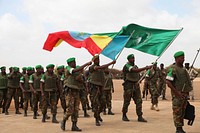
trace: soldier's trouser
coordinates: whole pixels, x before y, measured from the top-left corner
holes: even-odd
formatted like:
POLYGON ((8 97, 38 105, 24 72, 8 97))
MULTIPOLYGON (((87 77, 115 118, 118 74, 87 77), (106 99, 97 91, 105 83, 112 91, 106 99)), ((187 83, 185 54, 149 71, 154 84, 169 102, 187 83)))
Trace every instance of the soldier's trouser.
POLYGON ((124 84, 124 90, 123 99, 124 99, 122 111, 123 113, 127 113, 128 111, 128 107, 130 104, 131 98, 133 99, 135 104, 136 104, 136 112, 138 116, 141 116, 143 114, 142 111, 142 101, 140 87, 138 83, 135 83, 127 81, 124 84))
POLYGON ((66 99, 65 94, 60 94, 60 100, 62 109, 65 110, 66 108, 66 99))
POLYGON ((105 108, 111 109, 112 107, 112 101, 111 103, 112 98, 112 94, 111 90, 104 90, 104 94, 106 101, 106 107, 105 108))
POLYGON ((67 109, 63 117, 63 120, 66 120, 64 121, 68 120, 68 119, 71 115, 71 121, 73 122, 77 122, 78 120, 78 114, 80 102, 80 96, 79 91, 81 90, 76 89, 72 89, 70 87, 66 96, 66 103, 67 109))
POLYGON ((6 98, 7 93, 7 89, 0 89, 0 108, 4 108, 5 109, 6 102, 7 96, 6 98))
POLYGON ((146 94, 147 92, 146 96, 147 94, 148 96, 148 92, 151 94, 150 90, 151 92, 150 88, 149 83, 148 81, 144 81, 144 85, 142 91, 143 96, 145 96, 145 92, 146 94))
POLYGON ((175 127, 180 127, 184 126, 184 119, 185 111, 187 103, 187 100, 185 99, 180 99, 176 97, 173 97, 172 99, 172 103, 173 115, 174 123, 175 127))
POLYGON ((12 97, 14 97, 15 109, 18 110, 19 110, 19 95, 18 94, 19 88, 8 88, 7 97, 7 99, 5 107, 6 111, 10 106, 10 104, 12 100, 12 97))
POLYGON ((34 94, 32 93, 33 109, 33 111, 36 111, 34 112, 38 111, 38 103, 40 102, 41 98, 41 92, 39 91, 37 91, 37 94, 34 94))
POLYGON ((56 91, 45 91, 44 93, 44 97, 42 97, 42 107, 41 111, 42 109, 42 114, 46 114, 47 112, 48 104, 48 100, 45 98, 49 98, 50 102, 51 109, 51 113, 52 115, 56 115, 57 113, 57 96, 56 91))
POLYGON ((86 110, 86 106, 87 102, 86 93, 84 89, 81 89, 80 92, 80 99, 83 111, 84 110, 86 110))
POLYGON ((103 90, 101 86, 96 86, 98 85, 91 84, 91 91, 92 99, 91 97, 92 106, 94 113, 94 118, 95 118, 99 119, 100 115, 100 114, 103 110, 105 107, 105 102, 106 104, 104 93, 103 95, 103 90))
POLYGON ((23 92, 24 103, 23 101, 24 109, 24 110, 28 110, 28 104, 31 99, 31 92, 25 92, 24 94, 23 92))
POLYGON ((157 84, 155 83, 150 83, 151 95, 151 103, 154 105, 158 104, 158 99, 159 95, 157 87, 157 84))
POLYGON ((159 81, 158 86, 158 90, 159 94, 160 94, 164 97, 165 97, 166 89, 166 85, 165 81, 159 81))

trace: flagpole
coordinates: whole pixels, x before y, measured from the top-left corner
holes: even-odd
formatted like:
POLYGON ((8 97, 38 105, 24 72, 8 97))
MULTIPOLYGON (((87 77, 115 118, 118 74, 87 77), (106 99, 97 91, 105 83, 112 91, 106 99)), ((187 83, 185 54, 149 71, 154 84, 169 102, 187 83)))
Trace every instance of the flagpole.
POLYGON ((157 58, 155 62, 157 62, 157 61, 163 54, 169 47, 172 43, 177 37, 183 29, 182 27, 181 29, 178 33, 173 39, 170 43, 162 52, 158 58, 157 58))

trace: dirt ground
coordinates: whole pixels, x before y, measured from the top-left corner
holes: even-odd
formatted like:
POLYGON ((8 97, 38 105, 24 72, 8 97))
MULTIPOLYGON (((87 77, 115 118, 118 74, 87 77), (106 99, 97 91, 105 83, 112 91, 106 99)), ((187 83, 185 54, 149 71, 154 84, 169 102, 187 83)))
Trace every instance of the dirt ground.
MULTIPOLYGON (((150 110, 150 99, 143 99, 143 110, 144 116, 148 121, 147 123, 143 123, 137 122, 137 118, 135 110, 135 105, 132 101, 129 107, 128 117, 130 120, 129 122, 125 122, 121 120, 122 116, 121 110, 123 102, 123 98, 122 80, 114 80, 115 91, 113 94, 113 102, 112 100, 113 107, 113 111, 116 115, 105 115, 101 114, 103 121, 100 127, 95 126, 95 121, 93 117, 92 118, 93 114, 90 109, 88 112, 92 117, 86 118, 83 117, 83 112, 81 109, 78 121, 78 125, 82 130, 82 132, 89 133, 103 133, 101 132, 108 133, 166 133, 174 133, 175 129, 173 124, 171 104, 171 98, 170 91, 167 87, 167 93, 166 98, 169 99, 164 101, 159 98, 159 105, 160 111, 158 112, 150 110)), ((24 117, 23 114, 17 116, 14 111, 14 106, 13 101, 9 110, 9 115, 0 114, 0 133, 54 133, 71 132, 71 121, 68 119, 67 124, 66 131, 62 131, 60 128, 60 124, 53 124, 50 119, 45 123, 41 123, 41 114, 37 119, 33 119, 33 115, 32 111, 28 110, 28 117, 24 117)), ((196 117, 193 126, 188 126, 186 119, 184 128, 187 133, 200 133, 200 114, 199 116, 200 110, 200 78, 194 80, 194 86, 195 100, 189 102, 196 107, 196 117)), ((57 120, 61 121, 63 116, 63 112, 59 103, 58 108, 57 120)), ((51 116, 49 109, 47 114, 51 116)), ((20 110, 22 113, 23 111, 21 108, 20 110)), ((41 113, 39 110, 39 115, 41 113)), ((141 86, 142 89, 142 83, 141 86)))

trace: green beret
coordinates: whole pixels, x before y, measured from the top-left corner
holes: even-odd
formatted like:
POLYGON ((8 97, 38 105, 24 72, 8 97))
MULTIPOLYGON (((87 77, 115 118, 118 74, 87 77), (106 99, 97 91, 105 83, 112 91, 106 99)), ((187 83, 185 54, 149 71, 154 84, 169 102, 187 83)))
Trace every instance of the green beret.
POLYGON ((0 68, 1 69, 5 69, 7 67, 3 66, 0 68))
POLYGON ((134 57, 134 54, 130 54, 127 56, 127 60, 129 60, 129 59, 134 57))
POLYGON ((184 52, 183 51, 179 51, 174 54, 174 58, 181 56, 184 56, 184 52))
POLYGON ((27 67, 26 71, 27 70, 28 71, 32 71, 34 69, 31 67, 27 67))
POLYGON ((41 65, 37 65, 36 64, 35 69, 41 69, 43 67, 41 65))
POLYGON ((13 69, 15 72, 20 70, 19 69, 18 67, 17 67, 13 67, 13 69))
POLYGON ((74 57, 67 59, 67 61, 65 62, 69 63, 75 61, 75 58, 74 57))
POLYGON ((55 65, 54 64, 50 64, 46 66, 46 69, 51 68, 49 67, 54 67, 55 65))
POLYGON ((62 66, 58 66, 57 69, 57 70, 65 68, 64 67, 64 65, 60 65, 62 66))
POLYGON ((27 67, 23 67, 22 70, 27 70, 27 67))
POLYGON ((93 61, 98 58, 99 58, 99 55, 97 54, 95 54, 92 59, 93 61))

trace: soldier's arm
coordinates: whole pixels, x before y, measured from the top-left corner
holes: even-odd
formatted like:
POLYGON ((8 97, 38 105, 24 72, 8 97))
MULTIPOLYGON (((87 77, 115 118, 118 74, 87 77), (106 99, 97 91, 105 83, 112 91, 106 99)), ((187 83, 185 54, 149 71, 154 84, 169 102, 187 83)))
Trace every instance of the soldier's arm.
POLYGON ((111 65, 116 63, 116 60, 113 60, 113 61, 107 64, 105 64, 101 66, 95 66, 94 70, 95 69, 96 70, 100 69, 104 69, 111 65))
POLYGON ((20 79, 20 81, 19 85, 23 93, 25 92, 24 85, 24 79, 23 75, 20 79))
POLYGON ((33 78, 31 74, 29 81, 29 86, 31 91, 35 94, 36 94, 36 92, 34 88, 33 87, 33 78))
POLYGON ((43 88, 44 84, 44 75, 42 75, 42 77, 40 81, 40 85, 41 95, 44 96, 44 92, 43 88))
POLYGON ((87 66, 92 64, 92 61, 88 62, 79 67, 72 70, 72 72, 77 72, 81 71, 87 66))

